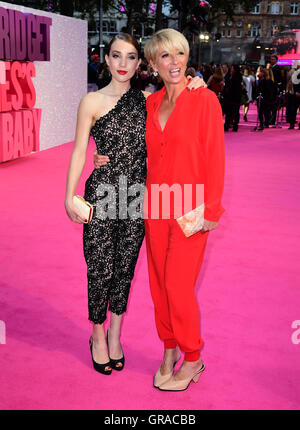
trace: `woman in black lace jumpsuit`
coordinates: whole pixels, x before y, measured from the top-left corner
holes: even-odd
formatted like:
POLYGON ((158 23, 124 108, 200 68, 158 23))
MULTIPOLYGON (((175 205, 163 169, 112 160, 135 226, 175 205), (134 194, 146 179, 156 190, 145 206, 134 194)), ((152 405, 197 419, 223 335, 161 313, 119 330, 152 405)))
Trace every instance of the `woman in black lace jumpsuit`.
POLYGON ((86 181, 84 198, 93 205, 95 210, 92 221, 88 224, 84 224, 83 240, 84 244, 84 254, 87 264, 89 311, 89 319, 95 323, 101 324, 105 321, 108 302, 110 311, 118 315, 125 313, 131 283, 140 248, 144 237, 144 223, 142 211, 142 203, 138 205, 136 212, 137 218, 133 219, 126 213, 129 206, 137 198, 142 201, 141 195, 127 197, 127 189, 136 184, 145 184, 146 176, 146 150, 144 137, 146 113, 145 106, 145 98, 143 92, 130 88, 121 98, 115 107, 97 121, 91 130, 96 143, 98 153, 105 154, 111 161, 100 169, 95 169, 86 181), (116 201, 113 215, 114 219, 107 217, 107 209, 101 200, 107 201, 107 194, 104 189, 99 197, 99 184, 109 184, 114 186, 116 201), (126 196, 126 202, 124 205, 124 196, 126 196))
POLYGON ((110 374, 112 369, 121 370, 125 364, 120 343, 120 332, 122 316, 126 310, 129 292, 139 252, 144 236, 143 203, 143 194, 146 177, 146 146, 145 141, 146 101, 144 93, 130 87, 130 80, 139 66, 139 47, 132 35, 120 34, 114 37, 108 47, 108 54, 105 58, 112 74, 112 82, 98 92, 87 94, 82 100, 79 107, 75 143, 69 168, 65 204, 67 214, 74 222, 84 222, 74 209, 72 201, 84 165, 90 132, 94 137, 98 152, 109 157, 109 163, 100 169, 94 169, 86 182, 84 198, 94 206, 94 214, 90 223, 84 224, 83 235, 84 254, 87 265, 89 320, 93 322, 93 334, 90 340, 90 345, 94 369, 102 373, 110 374), (111 313, 110 329, 107 333, 107 344, 103 324, 105 320, 108 306, 111 313))

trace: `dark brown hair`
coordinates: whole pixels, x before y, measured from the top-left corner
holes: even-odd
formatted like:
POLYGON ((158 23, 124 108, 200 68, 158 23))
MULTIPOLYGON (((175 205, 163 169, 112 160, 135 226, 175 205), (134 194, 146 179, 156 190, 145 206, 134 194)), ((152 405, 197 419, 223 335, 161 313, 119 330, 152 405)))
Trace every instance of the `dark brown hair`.
POLYGON ((131 35, 127 33, 119 33, 114 36, 109 43, 106 49, 106 54, 109 55, 112 45, 116 40, 122 40, 132 45, 137 50, 138 54, 138 58, 142 57, 141 56, 141 51, 140 46, 136 39, 131 35))

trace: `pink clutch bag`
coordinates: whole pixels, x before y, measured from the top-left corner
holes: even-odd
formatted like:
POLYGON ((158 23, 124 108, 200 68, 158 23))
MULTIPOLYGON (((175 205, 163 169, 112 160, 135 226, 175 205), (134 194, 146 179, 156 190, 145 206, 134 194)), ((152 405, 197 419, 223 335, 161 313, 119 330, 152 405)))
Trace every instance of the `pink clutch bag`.
POLYGON ((199 206, 193 210, 178 218, 176 220, 181 228, 186 237, 189 237, 198 232, 202 229, 204 222, 204 202, 203 204, 199 206))

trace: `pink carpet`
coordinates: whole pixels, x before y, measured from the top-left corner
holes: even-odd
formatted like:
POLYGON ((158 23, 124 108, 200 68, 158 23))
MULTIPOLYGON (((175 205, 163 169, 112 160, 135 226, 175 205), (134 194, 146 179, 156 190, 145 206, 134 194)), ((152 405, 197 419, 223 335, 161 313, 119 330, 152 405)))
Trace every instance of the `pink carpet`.
MULTIPOLYGON (((197 384, 192 384, 188 390, 180 393, 160 392, 152 387, 152 378, 160 364, 163 349, 155 330, 152 303, 149 292, 145 248, 143 244, 137 265, 128 308, 123 327, 122 342, 126 358, 126 368, 120 373, 114 372, 109 378, 93 371, 88 343, 92 327, 87 318, 87 293, 86 270, 82 247, 82 226, 70 222, 64 211, 64 199, 66 175, 73 144, 69 143, 0 165, 1 207, 1 238, 0 259, 1 263, 0 316, 2 331, 0 349, 0 409, 51 409, 163 410, 270 409, 300 409, 300 343, 292 343, 293 321, 300 320, 300 284, 299 267, 300 233, 299 215, 300 159, 300 131, 284 128, 252 132, 256 117, 252 108, 247 124, 242 119, 238 133, 226 132, 226 182, 224 198, 225 213, 217 230, 210 234, 204 262, 197 284, 201 321, 201 331, 205 342, 202 355, 207 368, 197 384)), ((91 170, 94 145, 91 141, 83 176, 77 191, 82 194, 85 180, 91 170)))

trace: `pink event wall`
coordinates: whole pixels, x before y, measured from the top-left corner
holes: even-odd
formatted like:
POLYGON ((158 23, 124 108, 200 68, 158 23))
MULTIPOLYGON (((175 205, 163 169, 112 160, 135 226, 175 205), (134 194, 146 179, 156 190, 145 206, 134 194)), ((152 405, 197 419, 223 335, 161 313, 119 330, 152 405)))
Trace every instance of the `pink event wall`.
POLYGON ((73 140, 75 132, 76 118, 78 105, 81 98, 87 91, 87 21, 76 19, 3 2, 0 1, 0 7, 11 9, 18 10, 24 13, 31 13, 42 16, 47 16, 52 18, 52 25, 50 31, 50 62, 44 61, 35 61, 36 72, 36 76, 33 80, 37 95, 35 108, 42 109, 42 116, 40 134, 40 150, 54 147, 73 140))

